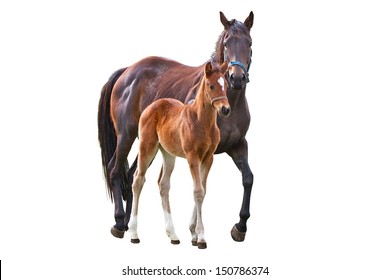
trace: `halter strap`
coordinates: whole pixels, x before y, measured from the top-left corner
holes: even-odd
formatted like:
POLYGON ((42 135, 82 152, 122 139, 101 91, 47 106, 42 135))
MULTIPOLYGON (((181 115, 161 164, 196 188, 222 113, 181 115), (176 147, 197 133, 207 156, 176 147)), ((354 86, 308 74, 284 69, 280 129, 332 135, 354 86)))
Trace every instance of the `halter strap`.
POLYGON ((249 83, 249 75, 248 71, 243 63, 242 63, 238 61, 230 61, 228 65, 228 67, 234 66, 236 65, 240 67, 244 72, 246 79, 247 83, 249 83))
MULTIPOLYGON (((230 67, 236 65, 240 67, 243 70, 246 77, 246 82, 249 83, 249 72, 248 72, 252 61, 251 56, 252 58, 252 51, 251 51, 249 60, 248 69, 246 68, 244 64, 238 61, 231 61, 228 63, 228 67, 230 67)), ((226 49, 225 49, 223 54, 224 56, 224 61, 228 61, 228 58, 226 53, 226 49)))
POLYGON ((216 101, 224 99, 228 99, 227 100, 229 99, 225 96, 216 96, 218 97, 213 97, 215 98, 211 99, 211 105, 214 107, 213 103, 216 101))

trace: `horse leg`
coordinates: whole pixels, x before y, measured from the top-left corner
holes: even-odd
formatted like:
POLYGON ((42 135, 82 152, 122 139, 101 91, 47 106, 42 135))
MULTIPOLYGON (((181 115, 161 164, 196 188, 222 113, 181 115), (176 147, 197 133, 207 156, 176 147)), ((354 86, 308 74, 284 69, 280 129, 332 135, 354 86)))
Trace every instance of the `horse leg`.
POLYGON ((175 163, 175 157, 166 152, 162 147, 160 149, 163 155, 163 163, 162 167, 158 181, 159 188, 162 201, 162 205, 164 213, 166 229, 166 232, 171 241, 172 244, 179 244, 180 242, 178 237, 177 237, 172 219, 169 199, 170 183, 170 179, 175 163))
POLYGON ((111 180, 115 209, 114 214, 116 223, 111 229, 112 235, 118 238, 123 238, 124 232, 128 229, 124 221, 125 215, 122 199, 123 192, 122 191, 122 186, 127 187, 126 168, 127 156, 134 141, 135 137, 132 137, 128 134, 124 135, 118 135, 117 141, 117 145, 115 153, 108 166, 110 173, 110 180, 111 180))
POLYGON ((135 171, 133 184, 132 185, 133 196, 131 213, 130 220, 129 230, 132 243, 139 243, 140 241, 138 237, 137 228, 137 222, 139 199, 145 180, 145 175, 147 170, 149 166, 156 154, 158 150, 158 142, 157 135, 154 137, 142 137, 140 143, 138 158, 137 166, 137 170, 135 171))
POLYGON ((234 225, 231 231, 231 235, 233 239, 238 242, 244 241, 247 229, 247 221, 250 216, 250 201, 253 182, 253 174, 249 166, 248 161, 248 144, 245 138, 228 152, 231 157, 239 170, 241 171, 242 175, 242 182, 244 189, 243 199, 241 208, 239 216, 240 216, 240 222, 234 225))
MULTIPOLYGON (((194 195, 195 205, 192 220, 190 226, 191 233, 193 238, 194 238, 193 230, 193 223, 194 225, 196 220, 196 224, 194 230, 196 234, 197 238, 196 243, 199 249, 203 249, 207 248, 207 244, 205 240, 204 233, 204 228, 202 218, 202 206, 205 194, 205 191, 202 185, 200 173, 200 163, 199 159, 195 156, 187 156, 187 160, 189 164, 192 177, 193 177, 194 187, 194 195), (195 218, 196 215, 196 219, 195 218)), ((192 244, 195 245, 194 240, 192 240, 192 244)))
MULTIPOLYGON (((126 199, 126 208, 124 221, 125 225, 125 226, 128 230, 128 226, 130 219, 131 211, 132 207, 133 195, 132 189, 129 190, 131 191, 128 191, 126 199)), ((136 169, 137 169, 138 155, 137 155, 133 163, 129 169, 128 174, 128 182, 129 186, 132 186, 136 169)))

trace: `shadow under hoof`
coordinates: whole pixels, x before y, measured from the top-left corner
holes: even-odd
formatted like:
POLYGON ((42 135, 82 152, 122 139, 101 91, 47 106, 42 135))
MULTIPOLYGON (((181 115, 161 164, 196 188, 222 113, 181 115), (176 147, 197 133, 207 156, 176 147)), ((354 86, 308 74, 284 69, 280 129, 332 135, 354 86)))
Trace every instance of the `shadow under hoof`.
POLYGON ((114 227, 111 228, 111 233, 114 237, 119 238, 123 238, 124 236, 125 231, 121 231, 117 229, 114 227))
POLYGON ((136 238, 138 239, 131 239, 131 243, 136 244, 140 243, 140 239, 136 238))
POLYGON ((180 244, 180 240, 171 240, 171 244, 177 245, 180 244))
POLYGON ((199 242, 197 243, 198 249, 206 249, 207 247, 207 243, 205 242, 199 242))
POLYGON ((231 235, 234 241, 239 242, 241 242, 245 240, 245 238, 246 232, 241 232, 237 229, 236 225, 234 225, 231 231, 231 235))

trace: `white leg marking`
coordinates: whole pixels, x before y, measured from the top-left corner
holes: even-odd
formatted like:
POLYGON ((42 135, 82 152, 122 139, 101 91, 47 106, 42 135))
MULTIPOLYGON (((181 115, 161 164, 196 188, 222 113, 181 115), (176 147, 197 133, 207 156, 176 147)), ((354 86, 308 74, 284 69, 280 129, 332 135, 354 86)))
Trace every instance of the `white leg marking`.
POLYGON ((173 223, 171 214, 165 211, 164 210, 164 214, 166 226, 166 232, 168 236, 171 240, 179 240, 175 232, 175 229, 173 223))
POLYGON ((197 215, 196 206, 195 204, 192 216, 190 222, 190 228, 189 226, 190 230, 192 239, 192 241, 197 241, 198 239, 198 237, 195 231, 196 224, 197 220, 197 215))
POLYGON ((130 224, 129 226, 130 238, 133 239, 138 239, 137 228, 137 215, 131 215, 130 221, 129 224, 130 224))

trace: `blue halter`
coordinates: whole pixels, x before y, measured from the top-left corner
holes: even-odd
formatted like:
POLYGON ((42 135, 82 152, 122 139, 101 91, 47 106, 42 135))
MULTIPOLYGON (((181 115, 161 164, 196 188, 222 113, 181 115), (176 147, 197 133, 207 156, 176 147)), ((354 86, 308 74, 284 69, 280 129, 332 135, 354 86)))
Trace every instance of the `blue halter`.
MULTIPOLYGON (((251 64, 252 50, 250 53, 250 57, 248 67, 248 69, 246 68, 244 64, 238 61, 231 61, 228 63, 228 67, 230 67, 236 65, 240 67, 244 72, 246 78, 246 82, 249 83, 249 68, 251 64)), ((224 61, 228 61, 228 58, 226 53, 226 49, 225 49, 223 54, 224 56, 224 61)))
POLYGON ((243 63, 242 63, 238 61, 230 61, 228 65, 228 67, 234 66, 235 65, 239 66, 243 70, 246 77, 246 82, 249 83, 249 75, 248 71, 243 63))

